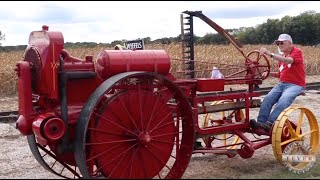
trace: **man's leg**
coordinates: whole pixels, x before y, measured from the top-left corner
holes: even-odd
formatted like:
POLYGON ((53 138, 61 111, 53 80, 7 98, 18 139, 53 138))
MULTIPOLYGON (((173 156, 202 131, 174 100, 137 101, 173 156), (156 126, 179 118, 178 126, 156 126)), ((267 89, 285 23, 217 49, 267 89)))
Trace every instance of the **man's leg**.
POLYGON ((282 85, 283 84, 279 83, 274 87, 273 87, 271 91, 267 94, 263 100, 261 105, 260 107, 259 114, 257 118, 257 122, 264 123, 268 120, 272 107, 278 101, 281 96, 282 92, 282 85))
POLYGON ((292 104, 296 97, 302 93, 304 89, 303 87, 297 85, 286 83, 284 84, 285 88, 282 95, 279 100, 274 109, 270 115, 268 119, 268 123, 269 121, 272 125, 276 119, 277 119, 281 112, 292 104))

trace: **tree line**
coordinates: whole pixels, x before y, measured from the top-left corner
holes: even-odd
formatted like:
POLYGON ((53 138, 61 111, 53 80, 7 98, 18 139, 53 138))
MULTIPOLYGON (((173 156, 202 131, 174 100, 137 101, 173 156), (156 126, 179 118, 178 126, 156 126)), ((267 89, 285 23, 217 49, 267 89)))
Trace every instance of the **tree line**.
POLYGON ((1 33, 3 32, 0 31, 0 47, 1 45, 1 41, 4 40, 5 40, 5 35, 1 33))
MULTIPOLYGON (((307 46, 320 45, 320 13, 313 11, 306 11, 296 16, 286 16, 279 19, 268 19, 267 22, 260 24, 255 27, 243 27, 232 29, 225 29, 227 32, 237 38, 238 41, 242 44, 271 44, 280 35, 278 34, 286 33, 291 35, 293 39, 295 44, 305 45, 307 46)), ((227 40, 219 34, 215 33, 208 33, 202 37, 198 36, 194 33, 194 40, 195 44, 228 44, 227 40)), ((115 40, 110 43, 81 42, 74 43, 68 42, 65 43, 65 48, 87 48, 99 46, 108 47, 113 47, 117 44, 124 44, 123 40, 115 40)), ((149 37, 142 38, 145 44, 153 44, 151 43, 160 44, 164 44, 177 43, 181 42, 181 33, 177 37, 169 37, 157 39, 153 40, 149 37)), ((1 43, 0 44, 0 51, 24 50, 27 46, 26 45, 12 46, 1 46, 1 43)), ((0 32, 0 42, 4 39, 5 35, 0 32)))

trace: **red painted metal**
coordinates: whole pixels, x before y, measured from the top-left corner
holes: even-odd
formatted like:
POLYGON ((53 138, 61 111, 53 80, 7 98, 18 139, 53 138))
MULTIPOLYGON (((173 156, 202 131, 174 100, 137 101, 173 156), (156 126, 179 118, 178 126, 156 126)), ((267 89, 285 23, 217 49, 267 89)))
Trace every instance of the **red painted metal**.
POLYGON ((47 141, 44 135, 43 134, 43 126, 45 119, 52 117, 52 114, 41 114, 33 121, 32 125, 32 129, 33 133, 37 139, 37 140, 41 145, 45 146, 47 145, 47 141))
POLYGON ((120 74, 105 81, 94 93, 93 99, 89 99, 81 114, 79 122, 87 122, 86 124, 80 123, 77 136, 79 141, 76 143, 76 147, 80 152, 75 153, 78 158, 78 164, 85 164, 85 167, 79 167, 85 178, 93 177, 98 171, 103 173, 106 178, 144 178, 156 176, 157 174, 164 178, 178 178, 182 176, 192 154, 192 150, 194 139, 193 116, 192 111, 187 99, 179 88, 169 80, 158 74, 141 72, 128 72, 130 73, 120 74), (131 87, 123 89, 114 95, 107 99, 103 98, 111 95, 109 90, 117 87, 131 87), (137 87, 136 82, 142 82, 137 87), (91 137, 85 139, 82 137, 91 137), (97 171, 94 168, 95 164, 97 171))
POLYGON ((129 50, 106 50, 99 53, 97 60, 96 70, 99 76, 103 79, 105 79, 119 73, 133 71, 137 71, 156 72, 165 75, 169 73, 170 67, 170 59, 167 53, 163 50, 146 50, 142 51, 136 50, 135 51, 129 50))
MULTIPOLYGON (((37 83, 38 85, 37 91, 41 94, 46 94, 47 98, 55 100, 58 99, 58 74, 57 76, 58 68, 58 63, 62 49, 63 49, 64 41, 63 36, 61 32, 52 31, 48 31, 48 27, 43 25, 43 30, 39 31, 34 31, 30 33, 29 40, 29 44, 26 52, 28 52, 28 49, 35 47, 39 55, 40 63, 39 61, 40 68, 39 70, 40 72, 37 83), (50 91, 47 90, 50 89, 50 91)), ((24 59, 27 61, 30 59, 24 59)))
POLYGON ((65 133, 66 130, 64 122, 60 119, 53 116, 55 115, 51 113, 44 113, 46 114, 41 114, 35 118, 34 122, 32 124, 32 129, 37 139, 38 143, 39 143, 43 146, 47 146, 48 141, 54 143, 61 139, 65 133))
POLYGON ((247 158, 253 157, 252 156, 254 152, 254 149, 252 148, 253 147, 247 144, 243 144, 241 148, 241 149, 238 150, 238 153, 241 157, 246 159, 247 158))
POLYGON ((69 52, 64 49, 62 49, 61 54, 64 60, 64 64, 63 66, 64 70, 69 71, 94 71, 94 65, 93 61, 92 56, 86 56, 84 60, 82 59, 77 58, 70 55, 69 52))
POLYGON ((18 96, 19 102, 18 100, 19 112, 19 116, 16 124, 16 128, 20 131, 20 133, 24 135, 28 135, 32 134, 32 121, 33 123, 32 114, 32 102, 31 83, 31 79, 30 66, 28 62, 24 61, 20 61, 17 65, 17 69, 16 69, 18 77, 18 96))
POLYGON ((54 142, 59 140, 64 136, 65 132, 66 131, 64 122, 59 118, 52 118, 48 119, 46 123, 45 123, 43 128, 45 137, 51 141, 54 142))
POLYGON ((196 87, 197 91, 203 92, 214 91, 224 91, 225 83, 225 79, 215 79, 201 78, 197 78, 197 83, 196 87))
MULTIPOLYGON (((285 141, 289 140, 291 137, 289 136, 291 136, 289 132, 289 128, 287 124, 285 123, 282 130, 281 139, 282 142, 285 141)), ((293 129, 296 129, 297 127, 297 125, 288 119, 288 123, 289 121, 293 129)), ((284 150, 288 145, 289 144, 285 144, 281 146, 281 149, 284 150)), ((300 129, 300 134, 302 134, 302 129, 300 129)))
MULTIPOLYGON (((166 171, 166 178, 181 178, 193 153, 209 153, 224 154, 231 158, 238 154, 244 158, 250 158, 256 149, 270 144, 270 139, 252 140, 246 137, 246 133, 253 133, 249 126, 250 100, 261 95, 253 91, 255 85, 261 84, 264 77, 259 77, 259 62, 246 59, 245 65, 247 74, 243 77, 231 77, 219 79, 200 78, 192 79, 176 79, 170 72, 170 56, 163 50, 106 50, 99 52, 95 62, 92 56, 87 56, 83 59, 71 56, 63 47, 64 42, 62 34, 58 32, 50 31, 48 26, 43 26, 42 31, 35 31, 30 34, 29 43, 23 60, 17 63, 19 105, 19 117, 17 121, 17 129, 24 135, 34 135, 38 149, 50 148, 50 157, 63 163, 71 173, 76 174, 68 165, 79 168, 84 177, 96 177, 99 173, 108 178, 152 178, 166 171), (208 103, 220 100, 230 100, 230 102, 244 102, 245 120, 240 122, 238 117, 228 122, 226 116, 216 120, 222 123, 218 125, 204 128, 199 126, 199 106, 203 106, 201 113, 210 113, 206 108, 208 103), (214 135, 227 133, 239 136, 243 141, 237 144, 241 148, 229 149, 224 146, 215 145, 214 135), (198 96, 198 92, 219 91, 224 91, 225 85, 244 84, 248 85, 248 91, 217 95, 213 94, 198 96), (209 137, 211 144, 201 148, 193 147, 194 138, 209 137), (176 163, 168 165, 168 161, 176 163)), ((49 168, 61 177, 65 176, 49 168)), ((43 157, 36 156, 38 161, 43 157)))
POLYGON ((170 108, 163 103, 165 102, 157 101, 157 97, 150 91, 142 91, 135 90, 127 93, 123 93, 110 101, 106 107, 98 117, 102 118, 89 128, 95 131, 91 135, 91 139, 90 143, 87 143, 87 147, 96 154, 104 154, 103 158, 94 158, 97 162, 97 168, 101 168, 101 172, 111 179, 123 177, 123 169, 128 168, 128 163, 132 163, 131 175, 127 176, 136 179, 150 177, 154 177, 163 167, 163 162, 167 162, 169 158, 174 145, 175 134, 176 130, 172 116, 163 116, 170 114, 170 108), (139 106, 139 101, 145 102, 143 101, 148 100, 148 104, 154 104, 159 113, 153 114, 155 108, 146 104, 142 104, 142 107, 139 106), (121 102, 126 102, 126 101, 138 103, 134 106, 124 107, 121 102), (140 160, 141 157, 136 155, 136 153, 143 155, 144 162, 140 160), (120 118, 122 120, 121 125, 124 127, 120 127, 118 122, 120 118), (93 145, 102 142, 110 142, 108 143, 99 145, 93 145), (117 109, 117 112, 114 112, 108 108, 117 109), (120 135, 125 133, 127 129, 127 136, 120 135), (131 116, 127 116, 130 115, 126 111, 132 112, 131 116), (159 124, 166 126, 160 128, 159 124), (118 156, 123 156, 123 158, 115 158, 118 156), (141 171, 141 167, 145 167, 143 171, 141 171), (111 133, 103 133, 108 131, 111 133), (115 164, 117 164, 117 168, 115 168, 115 164))

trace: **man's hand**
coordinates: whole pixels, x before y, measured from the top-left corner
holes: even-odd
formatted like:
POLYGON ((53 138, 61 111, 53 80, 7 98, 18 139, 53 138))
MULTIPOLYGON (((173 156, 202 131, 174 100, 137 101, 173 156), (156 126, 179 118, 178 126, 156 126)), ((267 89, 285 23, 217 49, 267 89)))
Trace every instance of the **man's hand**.
POLYGON ((260 50, 260 56, 265 54, 269 56, 270 56, 271 53, 265 48, 263 46, 260 50))

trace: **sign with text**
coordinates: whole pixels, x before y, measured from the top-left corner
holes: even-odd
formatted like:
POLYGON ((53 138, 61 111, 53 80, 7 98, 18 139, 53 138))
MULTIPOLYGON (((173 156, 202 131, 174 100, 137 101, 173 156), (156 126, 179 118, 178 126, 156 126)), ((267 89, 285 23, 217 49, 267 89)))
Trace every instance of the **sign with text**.
POLYGON ((140 40, 134 40, 123 42, 125 43, 125 47, 128 49, 135 50, 143 50, 144 48, 144 43, 143 39, 138 39, 140 40))

